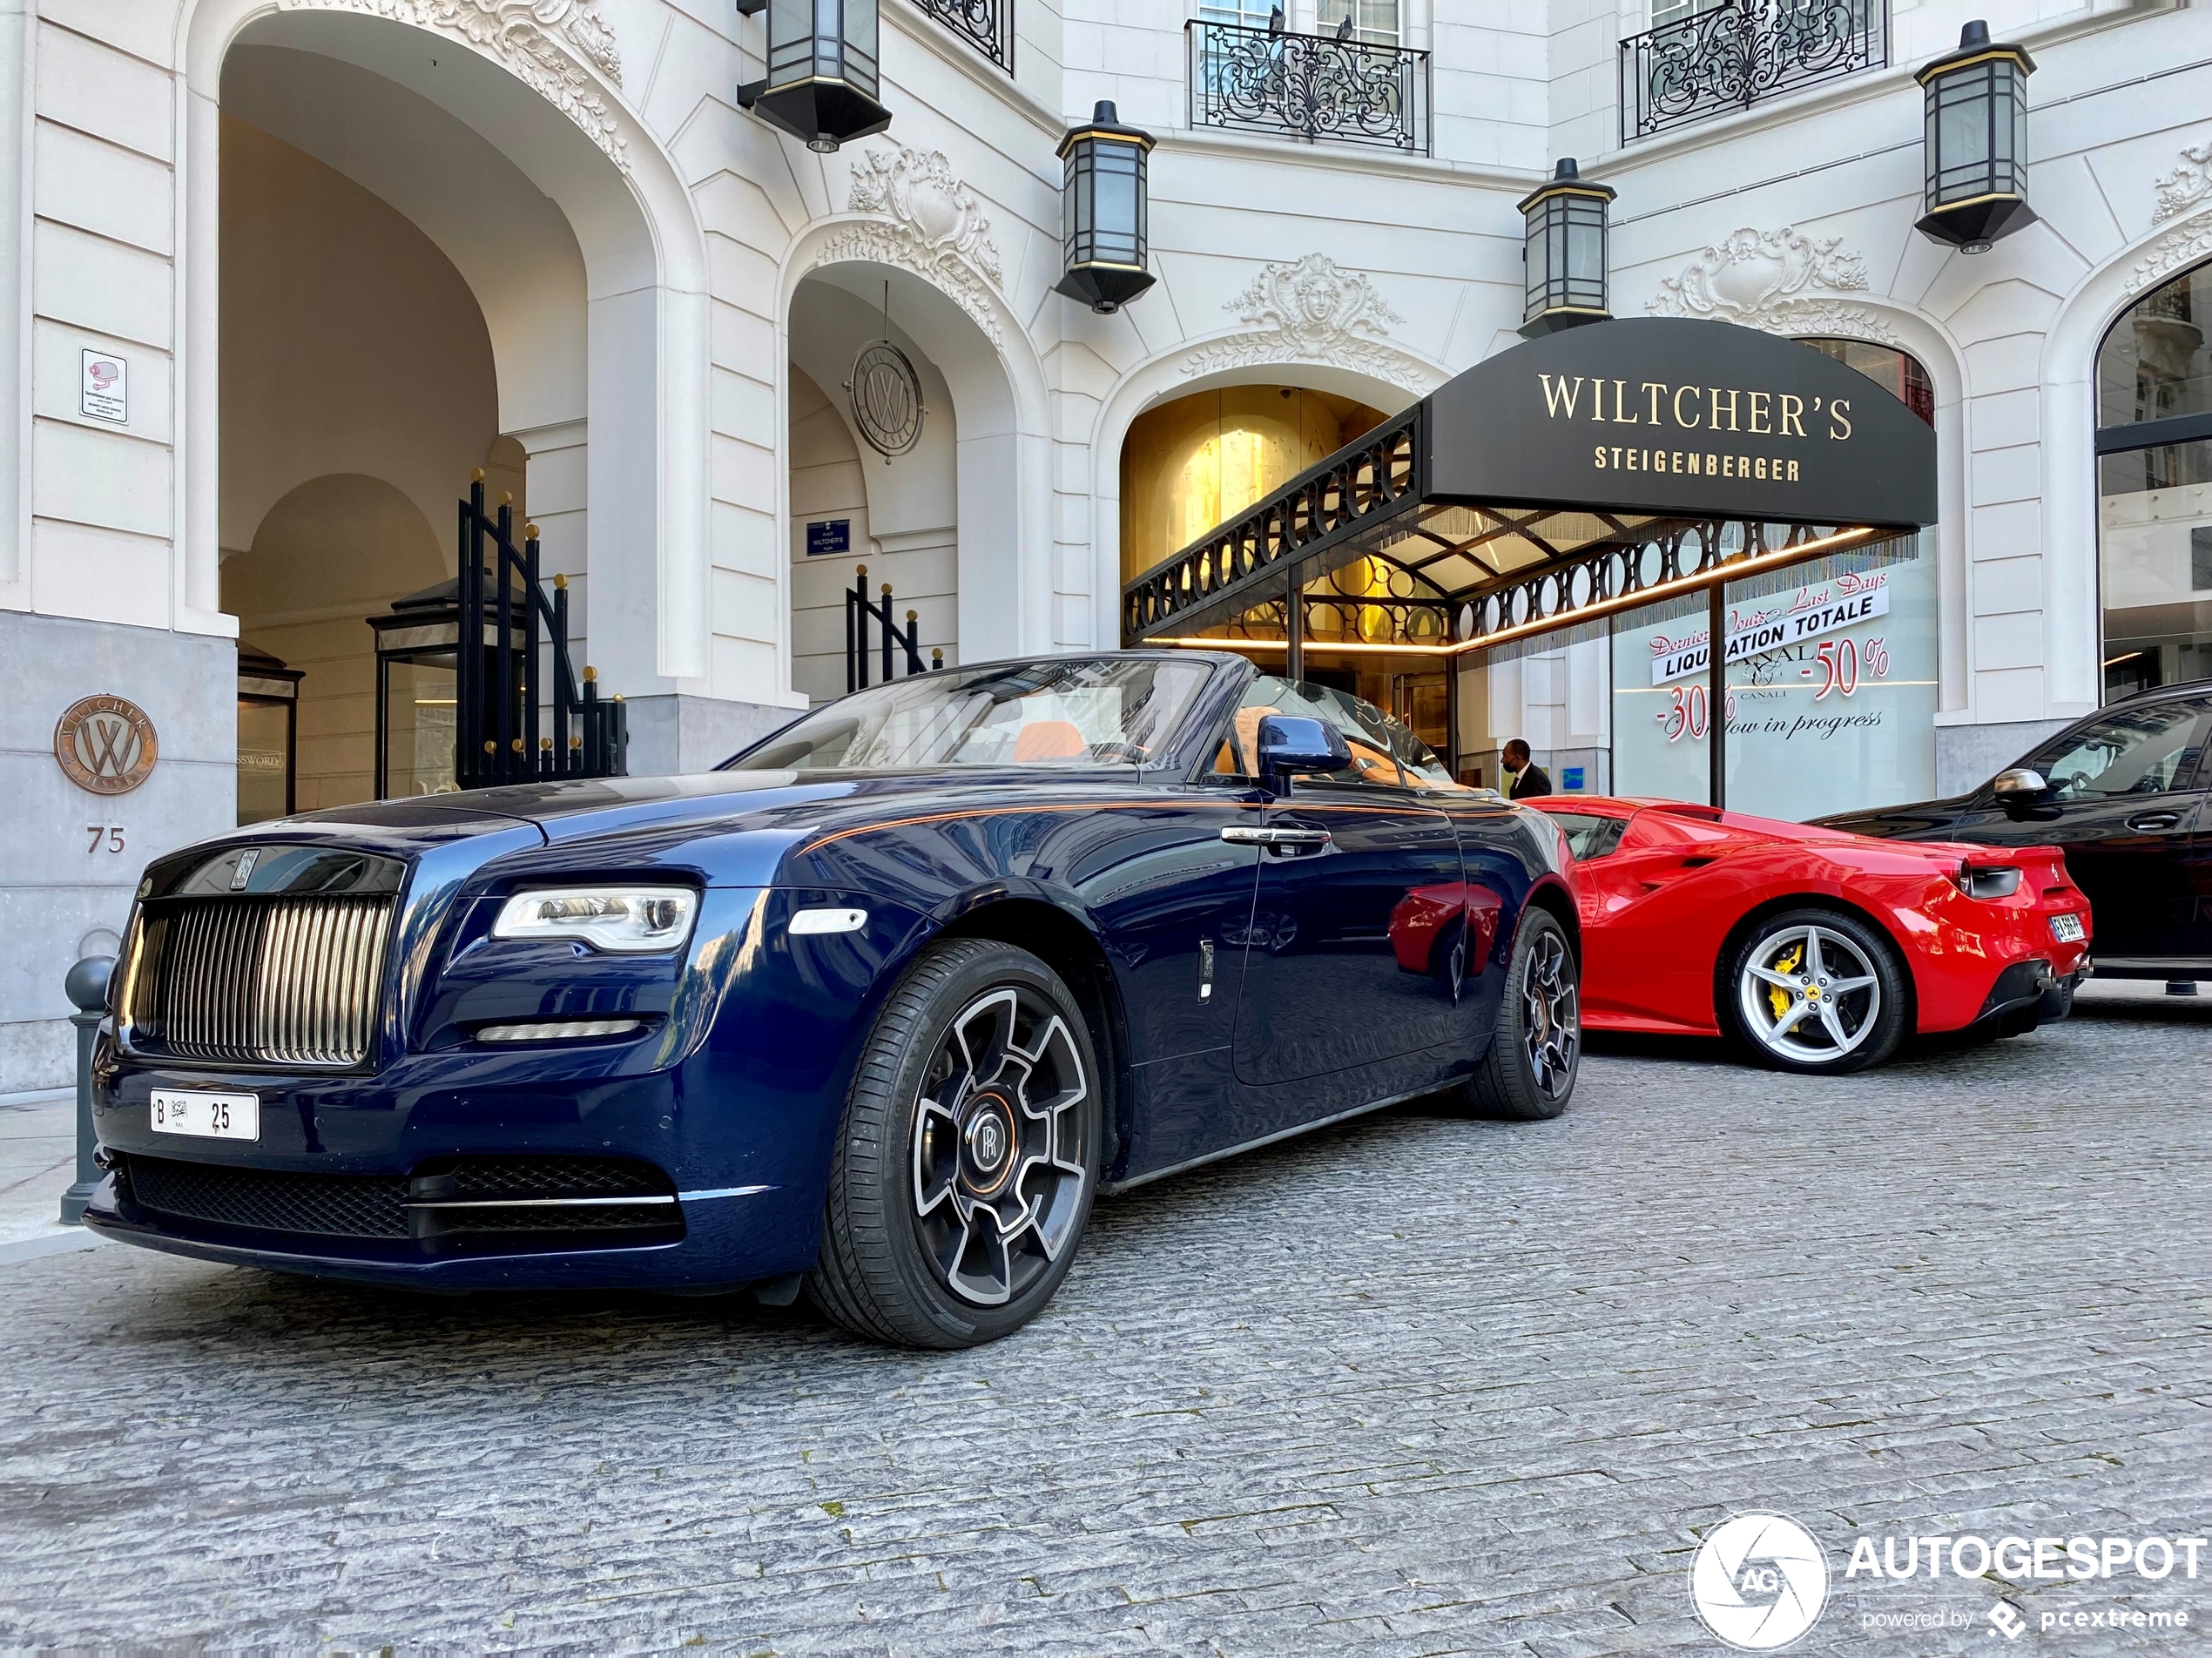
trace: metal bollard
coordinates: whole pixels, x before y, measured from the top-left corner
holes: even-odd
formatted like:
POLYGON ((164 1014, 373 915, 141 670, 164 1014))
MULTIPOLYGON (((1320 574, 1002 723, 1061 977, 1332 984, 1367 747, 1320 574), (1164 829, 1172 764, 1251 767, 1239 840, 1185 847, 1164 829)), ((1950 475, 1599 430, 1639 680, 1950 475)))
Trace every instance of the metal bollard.
POLYGON ((64 990, 78 1011, 70 1017, 77 1034, 77 1180, 61 1199, 59 1217, 62 1224, 80 1224, 83 1214, 103 1176, 94 1162, 97 1147, 91 1107, 91 1058, 98 1029, 105 1018, 109 982, 115 959, 103 955, 79 959, 67 973, 64 990))

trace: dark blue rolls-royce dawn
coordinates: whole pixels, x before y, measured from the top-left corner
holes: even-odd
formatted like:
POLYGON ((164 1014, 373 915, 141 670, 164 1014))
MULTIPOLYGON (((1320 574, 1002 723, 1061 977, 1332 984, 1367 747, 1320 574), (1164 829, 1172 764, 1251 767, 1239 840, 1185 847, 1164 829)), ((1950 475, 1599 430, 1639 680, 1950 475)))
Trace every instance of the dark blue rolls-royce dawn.
POLYGON ((1268 675, 1237 656, 1169 649, 956 668, 881 684, 815 711, 707 775, 546 783, 361 805, 252 826, 158 860, 140 886, 95 1061, 95 1112, 106 1176, 85 1220, 111 1237, 211 1260, 431 1290, 583 1286, 797 1296, 868 1337, 932 1348, 990 1340, 1036 1315, 1071 1265, 1095 1196, 1406 1097, 1447 1089, 1513 1118, 1554 1116, 1573 1091, 1580 1049, 1577 926, 1551 820, 1455 782, 1406 727, 1339 690, 1268 675))

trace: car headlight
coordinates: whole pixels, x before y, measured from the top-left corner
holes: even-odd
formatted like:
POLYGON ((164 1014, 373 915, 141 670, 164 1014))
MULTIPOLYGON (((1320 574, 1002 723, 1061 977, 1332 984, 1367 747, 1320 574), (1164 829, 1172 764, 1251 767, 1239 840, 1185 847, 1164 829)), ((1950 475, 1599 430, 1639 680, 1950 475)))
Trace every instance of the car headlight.
POLYGON ((648 886, 641 887, 597 887, 541 890, 516 894, 506 902, 491 930, 497 939, 581 941, 609 952, 639 953, 666 951, 680 947, 687 939, 698 909, 698 893, 685 887, 648 886))

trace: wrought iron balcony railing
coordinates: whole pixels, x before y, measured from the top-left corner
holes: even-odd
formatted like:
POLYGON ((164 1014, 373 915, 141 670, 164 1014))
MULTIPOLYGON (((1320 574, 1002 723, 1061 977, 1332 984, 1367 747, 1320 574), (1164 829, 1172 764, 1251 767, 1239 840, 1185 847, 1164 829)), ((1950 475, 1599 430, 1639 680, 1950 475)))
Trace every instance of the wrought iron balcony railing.
POLYGON ((1271 29, 1242 27, 1199 20, 1186 23, 1191 125, 1258 131, 1305 141, 1382 147, 1425 155, 1430 148, 1430 53, 1271 29))
POLYGON ((1750 107, 1760 100, 1887 64, 1886 0, 1725 0, 1718 7, 1623 40, 1620 44, 1622 138, 1626 142, 1750 107))
POLYGON ((1013 24, 1014 0, 915 0, 921 10, 999 67, 1012 74, 1014 47, 1013 24))

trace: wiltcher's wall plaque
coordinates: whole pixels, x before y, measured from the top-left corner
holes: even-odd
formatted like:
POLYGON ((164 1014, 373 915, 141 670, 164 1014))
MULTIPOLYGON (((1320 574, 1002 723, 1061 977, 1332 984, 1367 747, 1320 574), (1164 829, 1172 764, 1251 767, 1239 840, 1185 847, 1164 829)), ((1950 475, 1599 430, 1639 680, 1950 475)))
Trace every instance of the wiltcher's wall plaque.
POLYGON ((63 713, 55 729, 54 751, 62 770, 81 788, 101 796, 130 792, 145 780, 158 760, 158 738, 152 722, 140 708, 123 698, 97 694, 79 700, 63 713))

